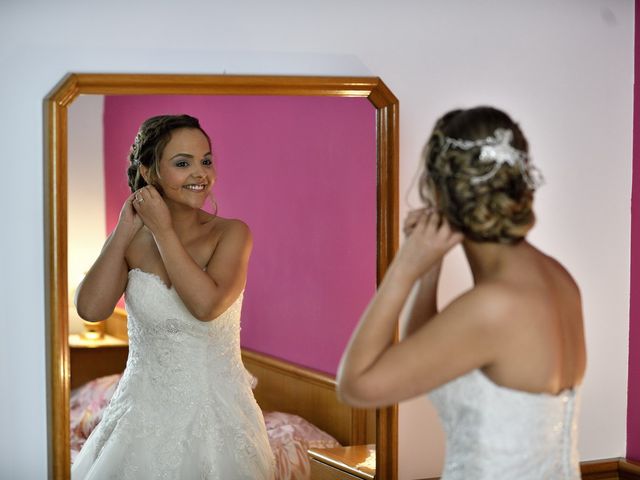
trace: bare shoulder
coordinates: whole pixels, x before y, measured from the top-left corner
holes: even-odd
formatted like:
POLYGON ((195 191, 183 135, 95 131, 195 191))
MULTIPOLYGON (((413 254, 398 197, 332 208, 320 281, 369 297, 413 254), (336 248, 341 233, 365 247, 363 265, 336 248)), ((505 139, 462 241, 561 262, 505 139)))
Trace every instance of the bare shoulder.
POLYGON ((251 238, 251 233, 247 224, 240 219, 232 218, 226 218, 212 214, 203 210, 199 210, 199 219, 201 226, 205 227, 206 234, 217 242, 218 241, 226 237, 231 236, 237 239, 244 237, 251 238))
POLYGON ((517 287, 506 282, 494 280, 480 283, 458 297, 430 321, 425 324, 424 338, 427 343, 436 341, 445 343, 450 340, 452 347, 458 352, 460 347, 464 348, 466 358, 470 363, 462 371, 493 363, 504 354, 505 347, 511 344, 513 339, 520 336, 522 331, 527 330, 523 326, 523 303, 527 301, 517 287))
POLYGON ((464 310, 465 315, 460 317, 477 324, 477 326, 496 327, 513 317, 520 305, 522 295, 520 291, 515 287, 506 282, 496 281, 492 281, 479 284, 453 301, 447 309, 464 310))
POLYGON ((212 227, 209 233, 210 237, 215 244, 213 253, 222 251, 226 254, 236 255, 231 252, 238 254, 245 255, 251 252, 253 244, 252 234, 247 224, 241 220, 217 217, 212 222, 212 227))
POLYGON ((241 220, 237 219, 229 219, 218 217, 218 223, 217 230, 221 236, 221 240, 231 238, 235 241, 239 241, 250 242, 252 239, 252 235, 249 226, 241 220))
POLYGON ((580 291, 579 287, 577 283, 571 274, 565 266, 560 262, 556 259, 550 256, 545 254, 545 258, 556 272, 559 279, 569 288, 575 291, 575 293, 580 297, 580 291))

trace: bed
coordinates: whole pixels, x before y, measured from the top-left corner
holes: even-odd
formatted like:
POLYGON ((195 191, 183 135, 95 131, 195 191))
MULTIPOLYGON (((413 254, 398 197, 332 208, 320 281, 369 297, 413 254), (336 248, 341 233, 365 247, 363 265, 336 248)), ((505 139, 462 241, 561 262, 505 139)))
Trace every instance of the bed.
MULTIPOLYGON (((279 480, 305 480, 310 478, 310 466, 307 450, 311 448, 331 448, 343 445, 355 445, 375 442, 375 410, 354 409, 338 402, 335 393, 335 379, 331 376, 253 351, 243 349, 242 356, 246 368, 255 378, 254 394, 263 412, 270 444, 274 453, 279 480)), ((123 350, 116 354, 113 347, 94 347, 71 350, 71 361, 72 390, 70 398, 71 458, 72 462, 90 433, 100 420, 102 413, 117 385, 123 366, 123 350), (94 375, 90 370, 100 368, 94 375), (97 361, 88 361, 92 356, 97 361)), ((126 342, 126 333, 121 324, 127 320, 121 312, 107 322, 107 333, 126 342)))

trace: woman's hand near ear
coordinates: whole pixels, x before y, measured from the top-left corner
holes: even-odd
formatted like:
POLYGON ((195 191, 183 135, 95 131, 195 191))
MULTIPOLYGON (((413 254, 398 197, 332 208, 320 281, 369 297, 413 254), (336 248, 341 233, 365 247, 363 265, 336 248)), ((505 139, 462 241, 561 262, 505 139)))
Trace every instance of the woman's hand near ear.
POLYGON ((124 234, 132 239, 143 225, 142 219, 135 210, 133 203, 135 199, 135 193, 132 193, 127 199, 123 205, 122 209, 121 209, 116 230, 120 229, 124 234))
POLYGON ((414 282, 434 267, 452 247, 461 242, 464 237, 462 233, 453 230, 447 220, 436 212, 424 210, 410 212, 405 223, 404 230, 407 238, 394 259, 393 264, 405 274, 414 282))
POLYGON ((433 207, 426 207, 424 208, 416 209, 409 211, 403 223, 403 232, 405 237, 409 237, 417 225, 417 224, 421 217, 427 215, 427 216, 433 212, 433 207))
POLYGON ((156 188, 151 185, 148 185, 135 192, 133 202, 133 208, 144 224, 154 235, 173 227, 170 212, 164 200, 156 188))

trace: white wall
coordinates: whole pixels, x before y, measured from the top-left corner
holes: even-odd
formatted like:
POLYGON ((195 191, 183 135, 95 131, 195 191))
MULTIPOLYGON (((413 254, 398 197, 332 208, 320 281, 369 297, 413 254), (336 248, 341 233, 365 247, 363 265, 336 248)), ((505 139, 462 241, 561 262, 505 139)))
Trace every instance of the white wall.
POLYGON ((95 260, 101 249, 106 237, 106 218, 104 176, 103 123, 104 97, 99 95, 81 95, 71 105, 68 112, 68 232, 68 277, 70 294, 69 303, 69 333, 80 333, 83 329, 82 321, 78 315, 73 304, 75 289, 95 260))
MULTIPOLYGON (((47 467, 43 244, 43 98, 68 71, 379 75, 401 100, 401 192, 409 186, 423 142, 437 116, 451 107, 491 103, 504 108, 520 121, 531 142, 534 158, 549 180, 537 199, 539 221, 531 240, 564 262, 578 279, 584 295, 590 366, 585 380, 580 443, 582 459, 622 456, 625 448, 632 104, 633 30, 634 3, 630 0, 449 0, 318 2, 245 0, 233 2, 194 0, 173 4, 148 0, 115 2, 3 2, 0 8, 0 57, 3 113, 0 124, 4 186, 0 188, 4 234, 0 236, 2 321, 0 343, 0 470, 1 478, 45 478, 47 467)), ((427 477, 436 472, 442 455, 441 433, 431 434, 435 421, 424 400, 401 405, 400 479, 427 477)), ((453 295, 469 278, 458 254, 447 262, 444 297, 453 295)))

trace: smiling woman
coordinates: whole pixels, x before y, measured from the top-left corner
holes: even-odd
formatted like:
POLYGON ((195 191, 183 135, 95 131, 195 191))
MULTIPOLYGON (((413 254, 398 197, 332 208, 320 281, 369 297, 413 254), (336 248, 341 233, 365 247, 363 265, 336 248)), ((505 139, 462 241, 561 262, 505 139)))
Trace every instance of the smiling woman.
MULTIPOLYGON (((87 225, 77 221, 79 211, 96 220, 102 216, 107 232, 117 229, 122 206, 131 195, 123 175, 131 163, 127 156, 139 125, 147 118, 161 114, 185 112, 200 119, 212 142, 210 150, 193 151, 175 150, 193 156, 174 166, 187 169, 211 150, 215 165, 213 192, 219 211, 211 218, 211 209, 199 219, 209 227, 226 218, 240 218, 250 226, 254 247, 242 309, 242 360, 259 381, 254 393, 263 412, 275 410, 302 415, 346 446, 377 442, 376 468, 381 478, 395 478, 396 409, 392 407, 376 413, 350 408, 336 402, 334 377, 338 359, 363 300, 375 289, 376 279, 383 274, 397 243, 397 101, 378 78, 361 78, 72 75, 53 92, 47 101, 50 139, 48 154, 51 249, 50 320, 53 466, 55 478, 66 478, 69 464, 69 351, 67 347, 67 268, 66 208, 70 219, 86 233, 87 225), (79 156, 80 164, 90 163, 104 174, 104 197, 90 193, 77 197, 73 186, 67 208, 67 113, 70 101, 80 98, 72 107, 104 93, 94 124, 100 128, 96 143, 105 147, 79 156), (106 200, 98 212, 89 208, 101 198, 106 200), (104 162, 93 163, 104 154, 104 162)), ((163 296, 152 305, 162 311, 168 296, 178 295, 179 283, 152 265, 138 265, 128 271, 127 289, 152 285, 163 296)), ((189 180, 172 185, 183 194, 168 200, 167 186, 157 183, 166 207, 188 207, 182 199, 207 195, 193 192, 200 183, 189 180)), ((97 372, 110 348, 92 348, 92 359, 83 362, 97 372)), ((137 214, 154 201, 155 192, 148 185, 141 193, 137 214)), ((135 336, 136 299, 129 302, 130 334, 135 336)), ((69 260, 77 258, 86 245, 69 244, 69 260)), ((77 123, 70 123, 69 141, 81 134, 77 123)), ((71 352, 71 365, 80 352, 75 344, 71 352)), ((77 164, 69 163, 69 176, 77 174, 77 164)), ((147 246, 158 249, 153 233, 147 246)), ((168 178, 160 162, 159 173, 163 181, 168 178)), ((78 181, 84 184, 95 179, 86 176, 78 181)), ((204 327, 219 321, 196 322, 204 327)), ((160 231, 158 242, 167 241, 160 231)), ((267 427, 274 425, 265 415, 267 427)), ((299 450, 304 458, 307 446, 299 450)))
POLYGON ((213 167, 210 139, 196 118, 185 115, 163 115, 150 118, 142 124, 129 153, 130 165, 128 169, 129 186, 133 192, 151 183, 162 192, 161 183, 173 190, 195 185, 185 183, 189 174, 194 174, 195 179, 199 180, 197 191, 209 190, 215 178, 213 167), (197 172, 192 170, 198 166, 197 172))
POLYGON ((154 117, 144 122, 131 149, 129 175, 133 192, 123 205, 118 223, 78 290, 77 305, 80 316, 89 321, 101 320, 110 315, 122 293, 126 291, 129 338, 129 356, 126 369, 100 422, 90 435, 75 461, 71 473, 73 479, 113 477, 124 478, 144 472, 148 479, 168 475, 173 478, 203 478, 274 479, 275 466, 262 415, 254 399, 249 376, 241 361, 239 336, 241 304, 251 246, 250 232, 244 223, 211 215, 201 210, 213 179, 209 139, 195 118, 183 115, 154 117))

